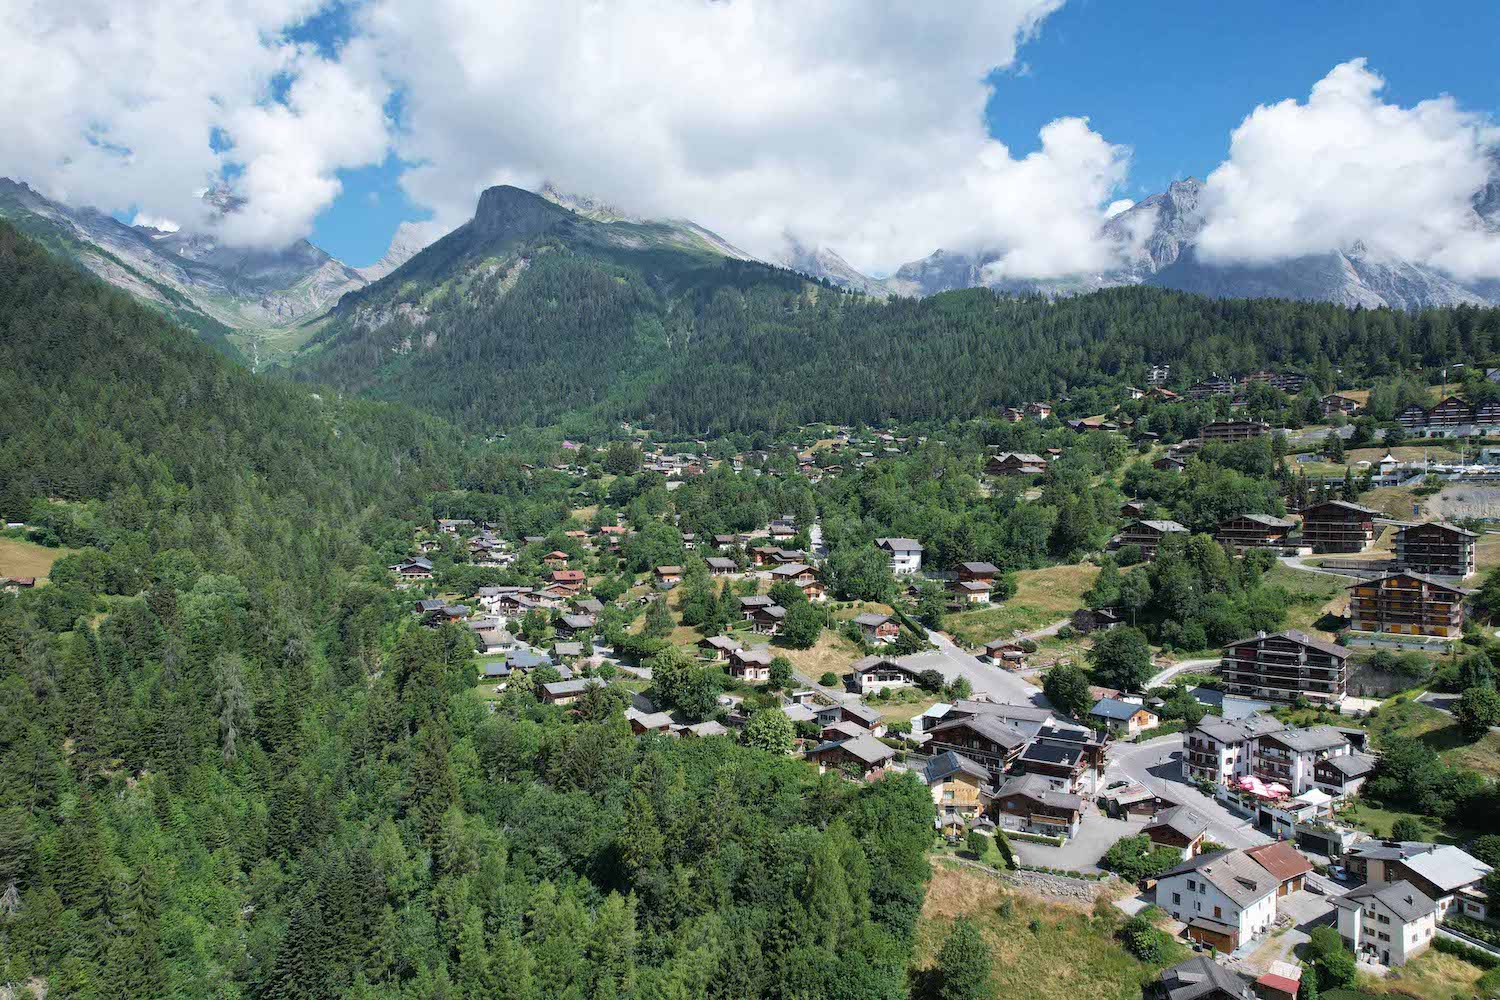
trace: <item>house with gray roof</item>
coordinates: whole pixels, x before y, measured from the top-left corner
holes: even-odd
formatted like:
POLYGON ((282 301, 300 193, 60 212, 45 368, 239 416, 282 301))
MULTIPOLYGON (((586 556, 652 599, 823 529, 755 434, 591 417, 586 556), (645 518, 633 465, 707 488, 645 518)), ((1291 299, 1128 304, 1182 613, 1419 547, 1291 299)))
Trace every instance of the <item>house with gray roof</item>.
POLYGON ((1439 909, 1435 902, 1408 880, 1380 883, 1369 882, 1334 899, 1340 936, 1348 948, 1358 956, 1391 967, 1402 965, 1428 949, 1437 932, 1439 909))
POLYGON ((856 772, 865 777, 869 776, 871 772, 886 765, 894 759, 896 751, 873 736, 866 735, 824 743, 807 752, 807 759, 819 765, 820 772, 831 769, 856 772))
POLYGON ((923 547, 916 539, 900 537, 882 537, 876 539, 876 546, 890 558, 892 574, 898 576, 915 574, 920 571, 922 563, 923 547))
POLYGON ((1208 820, 1201 814, 1185 805, 1179 805, 1159 813, 1142 831, 1153 847, 1167 847, 1179 851, 1185 859, 1190 859, 1198 853, 1208 830, 1208 820))
POLYGON ((1197 955, 1162 972, 1160 979, 1145 994, 1152 1000, 1254 1000, 1255 995, 1247 978, 1220 965, 1207 955, 1197 955))
POLYGON ((1044 775, 1024 774, 1007 778, 990 794, 991 812, 1001 824, 1010 828, 1052 835, 1072 836, 1077 834, 1083 808, 1083 799, 1077 795, 1057 789, 1044 775))
POLYGON ((1225 952, 1231 952, 1267 932, 1275 922, 1279 881, 1273 874, 1239 850, 1221 850, 1192 857, 1162 875, 1156 884, 1156 904, 1176 919, 1186 922, 1186 937, 1225 952))

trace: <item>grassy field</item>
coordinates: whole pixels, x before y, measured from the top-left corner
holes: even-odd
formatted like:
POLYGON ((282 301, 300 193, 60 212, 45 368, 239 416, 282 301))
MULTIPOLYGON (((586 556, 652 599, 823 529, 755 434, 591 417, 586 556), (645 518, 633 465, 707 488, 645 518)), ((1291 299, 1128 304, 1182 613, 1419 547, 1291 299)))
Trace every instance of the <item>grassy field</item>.
POLYGON ((1030 632, 1066 618, 1083 605, 1082 596, 1098 573, 1098 568, 1090 564, 1072 564, 1016 573, 1017 591, 1013 598, 984 610, 951 614, 944 619, 944 630, 961 642, 980 644, 1001 637, 1008 637, 1015 631, 1030 632))
POLYGON ((1100 905, 1097 916, 1075 907, 1043 902, 1027 895, 1008 891, 998 880, 952 863, 937 864, 917 928, 913 963, 918 975, 931 968, 955 918, 966 917, 977 924, 992 951, 992 990, 989 995, 997 1000, 1080 1000, 1084 998, 1113 998, 1139 1000, 1142 985, 1153 980, 1159 971, 1136 960, 1122 948, 1113 935, 1126 917, 1110 904, 1100 905))
POLYGON ((1316 627, 1316 623, 1326 615, 1343 613, 1347 608, 1348 600, 1344 585, 1352 580, 1316 573, 1300 571, 1279 563, 1263 576, 1265 583, 1285 588, 1294 600, 1288 610, 1287 625, 1326 639, 1332 639, 1334 632, 1316 627))
POLYGON ((1413 505, 1422 502, 1412 488, 1400 487, 1380 487, 1369 491, 1361 495, 1358 502, 1363 505, 1374 509, 1390 517, 1406 519, 1412 519, 1413 505))
POLYGON ((61 548, 49 548, 16 538, 0 537, 0 577, 33 577, 39 580, 45 579, 54 563, 72 550, 61 548))
POLYGON ((863 654, 855 645, 841 635, 825 630, 812 648, 799 650, 773 645, 772 650, 775 655, 784 656, 792 662, 797 672, 816 682, 823 673, 831 671, 841 677, 848 672, 851 664, 863 654))
POLYGON ((1476 542, 1476 564, 1478 572, 1482 574, 1500 565, 1500 534, 1493 534, 1485 533, 1476 542))
POLYGON ((1475 771, 1493 780, 1500 779, 1500 735, 1492 732, 1476 742, 1441 752, 1443 759, 1453 766, 1475 771))

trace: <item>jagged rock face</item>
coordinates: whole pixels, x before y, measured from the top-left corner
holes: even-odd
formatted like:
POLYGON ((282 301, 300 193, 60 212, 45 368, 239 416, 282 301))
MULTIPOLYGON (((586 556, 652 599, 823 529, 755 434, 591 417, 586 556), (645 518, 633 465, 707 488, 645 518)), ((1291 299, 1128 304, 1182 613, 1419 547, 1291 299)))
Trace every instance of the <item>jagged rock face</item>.
MULTIPOLYGON (((94 209, 75 209, 50 201, 24 184, 0 178, 0 214, 15 216, 20 223, 45 224, 72 247, 73 256, 103 279, 141 297, 173 309, 187 309, 237 329, 286 326, 326 311, 346 292, 364 286, 366 278, 304 239, 278 251, 225 246, 210 235, 183 231, 169 232, 126 224, 94 209)), ((210 192, 209 203, 219 210, 233 210, 234 204, 221 192, 210 192)))
POLYGON ((827 248, 809 248, 788 235, 786 248, 775 263, 815 278, 824 279, 837 286, 856 290, 867 294, 883 296, 889 294, 886 283, 863 274, 856 269, 835 252, 827 248))

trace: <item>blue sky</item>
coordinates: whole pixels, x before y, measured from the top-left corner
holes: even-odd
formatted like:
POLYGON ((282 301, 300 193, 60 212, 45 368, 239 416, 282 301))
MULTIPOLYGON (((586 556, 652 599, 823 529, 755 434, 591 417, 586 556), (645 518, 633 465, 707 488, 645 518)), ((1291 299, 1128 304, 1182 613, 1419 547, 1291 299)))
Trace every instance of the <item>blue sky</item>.
POLYGON ((1500 37, 1500 2, 1471 0, 1433 2, 1322 0, 1296 3, 1069 0, 1020 51, 1017 72, 998 73, 988 117, 989 130, 1021 156, 1037 146, 1037 129, 1060 115, 1084 115, 1105 138, 1134 148, 1127 197, 1140 198, 1162 190, 1172 179, 1205 175, 1227 155, 1230 131, 1257 105, 1307 97, 1310 88, 1336 64, 1362 55, 1387 81, 1384 100, 1405 106, 1449 92, 1467 109, 1500 110, 1500 79, 1495 50, 1500 37))

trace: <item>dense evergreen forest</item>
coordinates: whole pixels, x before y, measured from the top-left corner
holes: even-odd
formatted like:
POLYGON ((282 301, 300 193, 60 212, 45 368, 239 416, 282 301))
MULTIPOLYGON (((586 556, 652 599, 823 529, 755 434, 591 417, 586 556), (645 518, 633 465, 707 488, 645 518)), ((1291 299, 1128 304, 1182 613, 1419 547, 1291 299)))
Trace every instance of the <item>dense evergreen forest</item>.
POLYGON ((1290 365, 1317 374, 1320 385, 1368 385, 1371 379, 1492 355, 1500 345, 1500 310, 1465 307, 1414 313, 1275 300, 1216 300, 1153 288, 1124 288, 1057 300, 967 289, 920 300, 876 301, 743 261, 711 263, 689 254, 609 252, 551 234, 505 244, 490 256, 417 258, 380 284, 346 300, 304 362, 303 375, 385 398, 403 400, 479 429, 559 423, 584 432, 623 418, 648 422, 664 434, 776 432, 814 420, 873 423, 958 419, 990 413, 999 406, 1141 381, 1147 364, 1171 363, 1176 384, 1208 375, 1290 365))
POLYGON ((565 711, 518 685, 490 710, 473 697, 472 647, 464 629, 418 629, 383 572, 440 495, 482 485, 520 525, 552 517, 517 466, 466 444, 448 425, 399 407, 319 396, 247 374, 156 314, 78 272, 0 224, 0 515, 28 522, 35 538, 67 547, 45 587, 0 596, 0 984, 36 983, 61 997, 902 997, 913 927, 924 893, 932 817, 929 792, 909 775, 860 786, 719 737, 691 741, 632 737, 617 697, 600 693, 565 711))

